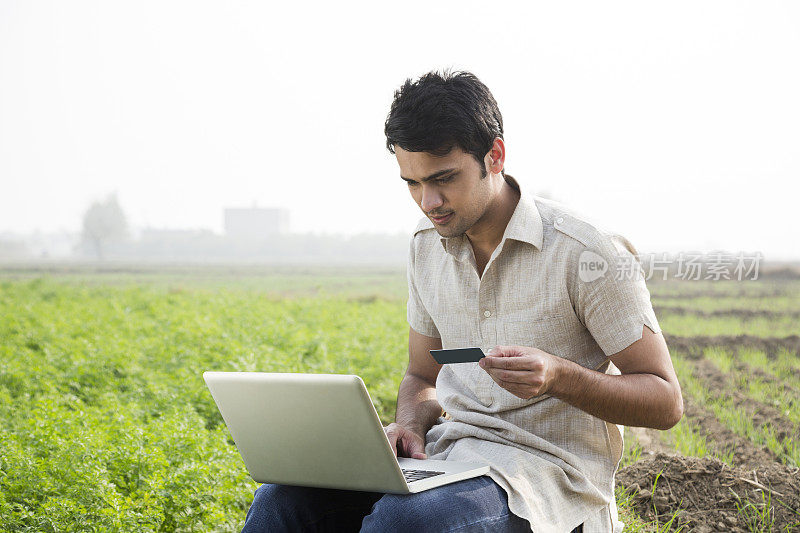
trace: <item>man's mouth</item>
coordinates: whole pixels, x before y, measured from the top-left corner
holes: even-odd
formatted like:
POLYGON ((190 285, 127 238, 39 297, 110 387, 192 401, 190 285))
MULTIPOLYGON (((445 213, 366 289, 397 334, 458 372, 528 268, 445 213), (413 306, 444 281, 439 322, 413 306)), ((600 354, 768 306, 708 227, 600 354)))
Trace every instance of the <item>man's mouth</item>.
POLYGON ((447 222, 452 218, 453 212, 443 216, 438 217, 431 215, 430 217, 435 223, 439 224, 443 224, 447 222))

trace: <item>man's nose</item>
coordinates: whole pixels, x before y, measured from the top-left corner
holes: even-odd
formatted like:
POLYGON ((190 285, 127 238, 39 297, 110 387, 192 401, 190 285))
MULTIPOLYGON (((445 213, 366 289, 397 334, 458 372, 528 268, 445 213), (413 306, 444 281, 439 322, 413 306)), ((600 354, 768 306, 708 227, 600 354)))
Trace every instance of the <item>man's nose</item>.
POLYGON ((421 208, 427 213, 439 207, 443 204, 443 200, 440 194, 433 188, 427 187, 429 188, 423 187, 422 197, 421 208))

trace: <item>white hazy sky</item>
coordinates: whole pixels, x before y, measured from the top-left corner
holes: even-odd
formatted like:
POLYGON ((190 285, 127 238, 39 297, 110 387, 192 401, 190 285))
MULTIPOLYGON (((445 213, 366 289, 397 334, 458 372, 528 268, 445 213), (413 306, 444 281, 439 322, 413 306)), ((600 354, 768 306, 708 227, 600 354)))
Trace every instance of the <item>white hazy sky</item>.
POLYGON ((206 228, 221 231, 223 206, 258 206, 290 208, 293 232, 410 232, 420 215, 399 175, 395 160, 384 148, 383 124, 394 91, 404 80, 442 66, 473 71, 490 87, 504 116, 508 171, 530 190, 547 193, 607 228, 624 234, 642 251, 712 250, 761 251, 769 258, 800 259, 797 207, 800 189, 800 3, 764 1, 594 2, 384 2, 0 1, 0 232, 79 230, 82 213, 91 202, 115 192, 134 227, 206 228))

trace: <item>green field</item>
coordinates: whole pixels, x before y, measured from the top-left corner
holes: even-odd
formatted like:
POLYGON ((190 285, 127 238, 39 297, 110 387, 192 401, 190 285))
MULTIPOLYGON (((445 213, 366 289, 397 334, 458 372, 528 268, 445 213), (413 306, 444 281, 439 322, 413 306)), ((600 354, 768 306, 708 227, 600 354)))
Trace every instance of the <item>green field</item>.
MULTIPOLYGON (((405 270, 218 268, 90 272, 83 270, 52 272, 0 271, 0 531, 234 531, 240 529, 256 485, 249 477, 201 378, 204 370, 358 373, 365 380, 383 422, 393 421, 396 392, 407 361, 407 324, 405 320, 405 270)), ((790 346, 778 354, 756 346, 742 352, 731 345, 693 350, 691 343, 672 353, 687 396, 742 438, 774 451, 775 460, 795 467, 800 459, 796 429, 800 418, 799 356, 790 346), (734 415, 765 404, 794 426, 780 437, 773 426, 734 415), (716 368, 737 395, 709 394, 716 368), (754 366, 764 370, 760 379, 746 379, 754 366)), ((744 335, 770 339, 797 334, 800 284, 763 281, 735 284, 654 284, 653 304, 666 310, 658 316, 667 337, 693 338, 744 335), (775 316, 740 317, 713 312, 743 309, 773 310, 775 316)), ((660 436, 661 445, 689 455, 713 455, 735 463, 734 454, 688 416, 676 428, 660 436)), ((621 513, 630 530, 655 531, 659 523, 635 517, 629 495, 619 492, 621 513)), ((642 449, 635 438, 629 438, 624 464, 638 460, 642 449)))

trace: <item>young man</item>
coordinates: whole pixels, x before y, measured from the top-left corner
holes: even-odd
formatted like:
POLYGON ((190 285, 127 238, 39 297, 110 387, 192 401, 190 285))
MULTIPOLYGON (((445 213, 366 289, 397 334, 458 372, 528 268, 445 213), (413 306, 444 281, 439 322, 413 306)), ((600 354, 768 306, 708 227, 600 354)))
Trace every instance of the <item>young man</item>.
POLYGON ((622 452, 622 425, 670 428, 683 416, 680 388, 637 263, 625 239, 605 234, 557 204, 532 197, 504 170, 505 150, 501 115, 489 89, 470 73, 430 73, 398 89, 385 125, 388 149, 396 155, 401 176, 424 215, 411 241, 408 269, 409 364, 398 393, 396 421, 385 429, 400 456, 490 463, 490 474, 407 496, 262 485, 249 512, 244 531, 289 529, 304 523, 307 527, 370 531, 534 531, 538 532, 619 531, 614 496, 614 474, 622 452), (438 366, 428 350, 478 346, 491 353, 480 362, 438 366), (619 264, 626 266, 621 277, 615 271, 619 264))

